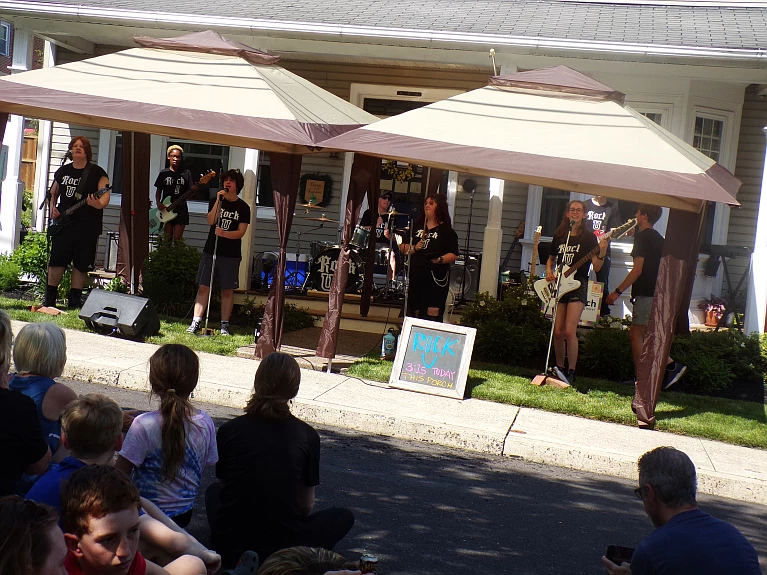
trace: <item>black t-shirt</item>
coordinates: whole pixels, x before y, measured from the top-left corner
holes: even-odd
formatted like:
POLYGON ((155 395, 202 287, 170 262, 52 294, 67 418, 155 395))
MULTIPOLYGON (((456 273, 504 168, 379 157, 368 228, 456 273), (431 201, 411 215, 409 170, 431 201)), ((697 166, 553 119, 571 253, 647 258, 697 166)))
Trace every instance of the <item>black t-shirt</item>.
POLYGON ((284 420, 269 420, 250 415, 242 415, 222 425, 217 434, 219 460, 216 465, 216 476, 222 480, 221 507, 214 527, 217 549, 223 543, 236 555, 247 549, 253 549, 254 542, 264 550, 272 550, 291 543, 291 537, 300 530, 300 514, 298 508, 298 494, 301 486, 313 487, 319 484, 320 439, 318 433, 308 424, 292 416, 284 420))
MULTIPOLYGON (((165 200, 165 198, 170 197, 172 202, 176 200, 192 188, 193 180, 189 169, 177 172, 167 168, 160 172, 155 182, 155 187, 161 191, 161 200, 165 200)), ((186 207, 186 199, 177 206, 182 209, 186 207)))
POLYGON ((372 222, 371 217, 371 210, 367 209, 363 214, 359 225, 367 227, 375 228, 376 238, 376 243, 389 243, 389 239, 386 238, 384 234, 389 218, 389 214, 378 214, 375 222, 372 222), (382 219, 381 225, 378 225, 378 217, 382 219))
POLYGON ((19 392, 0 388, 0 496, 12 494, 16 483, 21 476, 25 467, 38 461, 45 455, 48 447, 43 435, 35 403, 32 399, 19 392))
MULTIPOLYGON (((594 234, 598 238, 611 229, 618 227, 622 224, 618 207, 612 201, 607 200, 604 206, 598 206, 592 201, 584 202, 587 208, 585 218, 590 224, 594 234)), ((607 256, 611 256, 611 247, 608 243, 607 256)))
POLYGON ((450 268, 450 264, 433 264, 430 260, 443 256, 448 253, 459 255, 458 237, 455 231, 447 223, 441 223, 436 227, 428 229, 425 235, 423 228, 415 229, 415 238, 411 239, 413 247, 423 238, 424 244, 423 249, 414 252, 411 257, 411 262, 414 267, 425 267, 441 274, 448 272, 450 268))
MULTIPOLYGON (((220 206, 221 214, 221 226, 224 231, 237 231, 241 223, 250 223, 250 208, 244 200, 239 198, 234 202, 223 199, 220 206)), ((234 239, 219 237, 216 255, 222 257, 241 258, 241 239, 234 239)), ((213 254, 216 237, 215 234, 216 223, 210 227, 207 240, 204 248, 204 252, 211 255, 213 254)), ((216 196, 209 201, 208 212, 212 209, 216 201, 216 196)))
POLYGON ((655 289, 660 261, 664 243, 664 238, 654 228, 649 228, 636 233, 634 239, 634 245, 631 254, 632 258, 636 258, 640 257, 644 258, 642 273, 632 286, 631 297, 644 296, 653 296, 655 289))
MULTIPOLYGON (((107 176, 106 172, 99 165, 91 163, 90 171, 81 196, 76 193, 84 168, 76 169, 71 162, 57 169, 53 179, 58 183, 58 210, 62 213, 89 195, 98 191, 98 184, 101 178, 107 176)), ((103 210, 93 208, 86 203, 71 214, 70 218, 84 229, 100 234, 102 229, 103 210)))
MULTIPOLYGON (((557 256, 557 265, 566 264, 564 265, 571 266, 576 263, 590 251, 598 245, 598 241, 595 235, 585 226, 579 235, 571 235, 566 247, 565 242, 567 236, 561 237, 555 236, 552 240, 549 254, 557 256)), ((574 278, 580 280, 582 285, 588 281, 588 276, 591 260, 581 266, 573 275, 574 278)))

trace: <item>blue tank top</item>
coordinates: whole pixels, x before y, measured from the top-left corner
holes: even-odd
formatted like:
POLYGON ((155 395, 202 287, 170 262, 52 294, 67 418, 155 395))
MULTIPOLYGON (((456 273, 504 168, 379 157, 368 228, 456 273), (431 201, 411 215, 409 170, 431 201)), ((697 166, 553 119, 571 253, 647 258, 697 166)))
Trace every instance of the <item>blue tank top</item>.
POLYGON ((52 421, 44 416, 42 407, 44 398, 49 389, 56 383, 53 379, 46 377, 34 375, 22 376, 15 374, 9 383, 9 389, 18 391, 31 398, 35 403, 44 438, 49 446, 53 455, 59 446, 61 432, 61 428, 59 420, 52 421))

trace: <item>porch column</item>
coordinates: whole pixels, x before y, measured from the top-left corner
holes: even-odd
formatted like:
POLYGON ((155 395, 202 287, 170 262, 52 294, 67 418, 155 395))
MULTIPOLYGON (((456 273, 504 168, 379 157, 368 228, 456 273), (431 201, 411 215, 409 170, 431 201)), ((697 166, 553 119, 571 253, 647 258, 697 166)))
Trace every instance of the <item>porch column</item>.
MULTIPOLYGON (((39 120, 38 131, 37 156, 35 179, 35 188, 33 198, 33 208, 35 212, 32 219, 32 224, 35 230, 39 232, 43 231, 46 223, 47 205, 42 210, 38 210, 52 183, 52 175, 49 175, 52 129, 52 122, 48 120, 39 120)), ((43 68, 55 66, 55 54, 56 46, 46 39, 44 45, 43 68)))
POLYGON ((493 298, 497 294, 498 270, 502 241, 503 232, 501 227, 503 203, 504 180, 491 178, 489 184, 489 200, 488 221, 484 231, 482 255, 482 261, 479 284, 479 292, 489 292, 493 298))
MULTIPOLYGON (((8 253, 14 251, 19 244, 20 234, 20 219, 25 183, 19 179, 20 175, 23 139, 24 116, 11 115, 6 126, 2 144, 7 147, 7 160, 5 178, 1 185, 0 210, 0 253, 8 253)), ((33 37, 27 30, 15 29, 14 34, 12 63, 9 67, 12 74, 25 71, 32 68, 33 37)))
POLYGON ((244 177, 244 184, 240 197, 251 207, 251 221, 242 240, 242 260, 239 270, 239 289, 244 290, 250 289, 251 276, 253 263, 253 239, 257 222, 257 208, 256 195, 259 155, 259 151, 254 149, 245 149, 245 153, 242 172, 244 177))
MULTIPOLYGON (((751 258, 752 271, 748 286, 745 315, 745 333, 749 334, 753 332, 764 333, 767 314, 767 264, 764 259, 767 255, 767 146, 765 146, 765 157, 757 218, 756 232, 754 248, 751 258)), ((763 127, 763 132, 767 138, 767 127, 763 127)))

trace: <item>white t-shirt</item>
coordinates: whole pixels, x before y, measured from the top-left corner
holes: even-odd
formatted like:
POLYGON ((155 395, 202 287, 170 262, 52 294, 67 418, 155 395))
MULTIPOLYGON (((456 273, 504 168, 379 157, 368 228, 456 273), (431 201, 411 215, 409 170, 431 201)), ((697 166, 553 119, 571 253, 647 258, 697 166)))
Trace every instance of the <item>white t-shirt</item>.
POLYGON ((142 414, 135 418, 126 436, 123 447, 119 454, 135 466, 131 477, 142 496, 153 502, 166 514, 170 517, 182 514, 192 509, 204 469, 218 461, 215 426, 211 418, 207 412, 200 410, 191 417, 192 424, 186 424, 186 445, 184 459, 172 482, 167 481, 162 471, 163 463, 162 440, 162 417, 159 411, 142 414))

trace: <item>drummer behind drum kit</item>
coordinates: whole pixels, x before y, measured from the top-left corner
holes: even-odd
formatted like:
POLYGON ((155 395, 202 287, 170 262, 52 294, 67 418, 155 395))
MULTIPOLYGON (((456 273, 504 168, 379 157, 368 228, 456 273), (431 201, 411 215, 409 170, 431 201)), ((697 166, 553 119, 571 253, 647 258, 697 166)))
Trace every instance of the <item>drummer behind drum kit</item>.
MULTIPOLYGON (((341 248, 340 244, 326 241, 312 241, 310 245, 310 258, 306 278, 299 276, 298 263, 300 254, 296 253, 296 270, 286 276, 286 288, 297 290, 303 293, 310 289, 322 292, 329 292, 341 248)), ((365 256, 371 231, 357 225, 349 245, 349 270, 346 293, 357 293, 361 291, 364 279, 365 256)), ((377 248, 374 261, 376 266, 384 266, 384 274, 388 273, 389 253, 396 248, 395 234, 404 235, 409 234, 409 228, 393 228, 394 234, 390 234, 389 247, 377 248)), ((382 289, 379 285, 378 295, 385 297, 404 298, 404 272, 402 268, 395 281, 385 283, 382 289)), ((306 220, 321 223, 315 230, 321 229, 325 223, 339 223, 323 215, 319 217, 307 217, 306 220)), ((309 209, 315 209, 321 207, 311 204, 295 206, 306 209, 306 213, 310 213, 309 209)), ((390 218, 403 214, 392 209, 388 214, 390 218)), ((297 252, 300 252, 300 237, 303 232, 296 232, 298 236, 297 252)))

